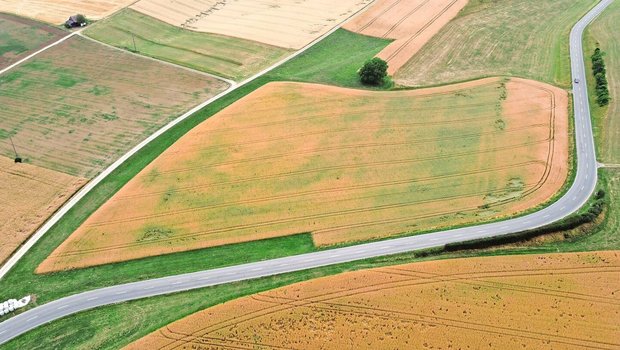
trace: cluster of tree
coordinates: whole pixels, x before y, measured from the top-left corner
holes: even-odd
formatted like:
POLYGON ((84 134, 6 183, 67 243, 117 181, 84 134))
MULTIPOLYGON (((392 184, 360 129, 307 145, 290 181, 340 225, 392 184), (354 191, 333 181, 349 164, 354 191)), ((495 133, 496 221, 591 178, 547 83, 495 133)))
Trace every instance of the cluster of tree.
POLYGON ((595 80, 596 84, 595 89, 597 98, 597 102, 599 106, 603 106, 608 105, 610 100, 610 96, 608 88, 608 82, 606 76, 606 71, 604 59, 603 60, 604 53, 597 47, 594 52, 591 58, 592 60, 592 67, 595 80))
POLYGON ((380 85, 384 83, 384 79, 386 78, 388 66, 387 62, 377 57, 375 57, 365 63, 358 72, 359 75, 363 84, 372 85, 380 85))

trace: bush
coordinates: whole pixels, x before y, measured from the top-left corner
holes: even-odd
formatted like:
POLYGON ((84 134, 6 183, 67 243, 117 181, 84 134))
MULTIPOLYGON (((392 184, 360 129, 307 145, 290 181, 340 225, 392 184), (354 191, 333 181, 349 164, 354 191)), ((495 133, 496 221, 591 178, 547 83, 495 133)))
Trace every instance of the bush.
POLYGON ((570 216, 556 223, 531 230, 487 238, 475 239, 463 242, 451 243, 446 244, 444 250, 449 252, 454 251, 477 249, 483 249, 506 244, 512 244, 526 241, 543 235, 565 231, 569 231, 577 228, 585 224, 592 223, 603 211, 605 207, 605 191, 601 189, 594 194, 595 199, 588 209, 584 212, 570 216))
POLYGON ((77 14, 76 18, 78 23, 83 24, 81 23, 86 23, 87 21, 86 17, 82 14, 77 14))
POLYGON ((363 84, 372 85, 380 85, 384 83, 384 80, 387 76, 387 72, 388 66, 387 62, 377 57, 367 61, 358 72, 359 75, 363 84))
POLYGON ((606 72, 605 63, 603 58, 604 54, 600 49, 601 48, 596 48, 593 55, 591 56, 592 62, 592 68, 596 86, 595 85, 596 99, 599 106, 604 106, 608 104, 611 98, 609 93, 608 86, 608 82, 606 76, 606 72))

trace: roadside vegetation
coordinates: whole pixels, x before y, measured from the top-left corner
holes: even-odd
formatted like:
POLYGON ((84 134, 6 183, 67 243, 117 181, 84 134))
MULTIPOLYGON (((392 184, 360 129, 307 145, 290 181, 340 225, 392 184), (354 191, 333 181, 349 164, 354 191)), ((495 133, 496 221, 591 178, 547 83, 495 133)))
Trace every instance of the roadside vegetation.
POLYGON ((570 86, 570 67, 568 47, 569 33, 571 27, 579 18, 598 2, 598 0, 514 0, 502 1, 470 0, 457 17, 445 26, 404 66, 396 74, 394 79, 397 84, 408 86, 422 86, 432 84, 441 84, 472 79, 484 76, 508 75, 534 79, 566 88, 570 86))
POLYGON ((592 63, 592 73, 594 77, 595 81, 595 87, 596 101, 598 105, 602 107, 608 105, 610 100, 610 95, 609 91, 604 58, 604 53, 598 46, 591 57, 592 63))
MULTIPOLYGON (((584 51, 585 57, 590 57, 595 50, 600 47, 605 52, 604 59, 610 99, 608 105, 601 106, 597 103, 596 80, 592 74, 587 74, 587 79, 590 98, 590 103, 596 139, 598 160, 603 163, 620 164, 620 38, 617 34, 617 27, 620 22, 620 2, 614 1, 585 31, 584 51)), ((586 59, 587 71, 591 73, 594 69, 591 60, 586 59)))
POLYGON ((118 13, 93 25, 85 31, 85 35, 107 44, 133 52, 152 57, 234 80, 242 80, 269 66, 290 54, 292 50, 277 47, 248 40, 215 34, 196 32, 171 25, 131 9, 124 9, 118 13))

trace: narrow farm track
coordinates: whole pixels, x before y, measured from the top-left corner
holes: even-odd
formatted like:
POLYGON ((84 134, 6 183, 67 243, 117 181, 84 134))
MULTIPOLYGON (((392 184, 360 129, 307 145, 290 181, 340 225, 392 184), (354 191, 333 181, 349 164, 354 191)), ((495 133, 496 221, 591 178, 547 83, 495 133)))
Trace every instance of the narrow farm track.
MULTIPOLYGON (((59 299, 27 311, 0 324, 0 345, 36 327, 71 314, 105 305, 170 293, 296 271, 385 255, 394 254, 443 245, 447 243, 506 234, 539 227, 557 221, 578 210, 588 199, 594 190, 597 179, 597 166, 586 84, 573 83, 574 109, 577 166, 575 180, 565 195, 553 204, 535 213, 506 221, 433 233, 424 235, 388 240, 270 260, 131 283, 94 290, 59 299)), ((614 0, 603 0, 579 21, 573 28, 570 35, 570 47, 572 80, 586 81, 584 60, 582 46, 582 37, 585 27, 605 9, 614 0)), ((209 102, 208 101, 167 127, 162 129, 116 163, 117 166, 150 141, 209 102)), ((108 175, 115 167, 111 168, 102 174, 101 178, 108 175)), ((460 327, 468 330, 471 326, 464 325, 460 327)), ((58 219, 67 211, 61 211, 58 219)), ((8 270, 3 268, 1 276, 8 270)), ((74 196, 72 201, 77 202, 74 196)))

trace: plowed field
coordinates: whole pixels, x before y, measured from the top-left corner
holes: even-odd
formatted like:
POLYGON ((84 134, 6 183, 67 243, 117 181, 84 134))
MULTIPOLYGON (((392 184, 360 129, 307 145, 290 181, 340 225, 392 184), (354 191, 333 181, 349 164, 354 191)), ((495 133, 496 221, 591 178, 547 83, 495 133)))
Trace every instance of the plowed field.
POLYGON ((26 164, 15 164, 12 159, 0 156, 0 216, 0 242, 0 262, 4 261, 38 226, 79 188, 86 180, 50 170, 26 164))
POLYGON ((365 11, 346 24, 343 28, 359 33, 375 37, 395 39, 395 41, 380 52, 377 56, 387 61, 389 65, 388 74, 393 74, 409 60, 428 41, 466 5, 469 0, 378 0, 365 11))
POLYGON ((172 2, 168 0, 142 0, 134 4, 131 8, 173 25, 197 31, 226 35, 260 42, 286 48, 299 49, 328 31, 341 22, 348 18, 368 4, 371 0, 310 0, 288 1, 271 0, 249 1, 217 0, 181 0, 172 2))
POLYGON ((7 139, 11 135, 21 156, 33 164, 84 178, 91 177, 165 123, 228 86, 221 81, 118 51, 79 37, 74 37, 51 49, 0 77, 0 141, 0 156, 13 157, 13 150, 7 139))
POLYGON ((38 267, 39 272, 87 266, 220 245, 312 231, 315 244, 322 245, 366 240, 500 217, 530 208, 550 198, 565 182, 567 162, 567 97, 564 91, 547 85, 516 79, 508 81, 493 78, 446 87, 396 92, 372 92, 300 83, 270 83, 195 128, 155 160, 94 214, 38 267))
POLYGON ((68 32, 34 21, 8 14, 0 13, 0 69, 4 68, 42 47, 68 34, 68 32))
POLYGON ((0 3, 0 10, 17 14, 21 16, 29 17, 54 24, 60 24, 67 20, 69 16, 78 14, 79 13, 84 14, 87 18, 96 20, 108 15, 134 2, 136 0, 64 0, 60 1, 56 0, 2 0, 0 3))
POLYGON ((620 252, 606 252, 476 258, 436 261, 352 272, 293 285, 235 300, 201 311, 165 327, 129 345, 126 349, 352 349, 620 349, 620 252))
POLYGON ((0 252, 0 261, 4 258, 39 226, 81 185, 162 125, 226 87, 225 83, 209 77, 130 55, 78 37, 74 37, 0 76, 0 182, 1 194, 0 198, 1 238, 5 239, 0 252), (14 152, 9 137, 13 139, 19 154, 27 164, 13 165, 14 152))

